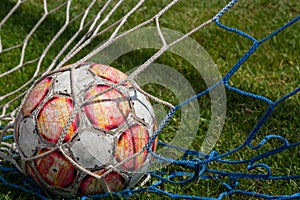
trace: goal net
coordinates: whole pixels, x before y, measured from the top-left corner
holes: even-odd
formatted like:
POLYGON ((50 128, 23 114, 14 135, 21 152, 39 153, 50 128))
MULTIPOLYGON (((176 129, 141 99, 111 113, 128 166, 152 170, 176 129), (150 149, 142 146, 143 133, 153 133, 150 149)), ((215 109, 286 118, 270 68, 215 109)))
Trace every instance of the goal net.
MULTIPOLYGON (((0 83, 1 173, 0 182, 8 188, 2 192, 17 189, 44 199, 49 199, 33 181, 23 175, 14 141, 14 125, 21 102, 36 80, 67 65, 74 67, 87 62, 99 63, 112 66, 126 73, 129 77, 123 81, 134 81, 139 84, 133 86, 150 99, 156 112, 157 130, 144 148, 152 154, 153 162, 146 174, 136 186, 111 194, 96 194, 91 197, 149 195, 154 198, 164 195, 174 198, 225 199, 232 196, 238 199, 242 197, 270 199, 295 199, 300 198, 299 132, 300 122, 299 98, 300 52, 298 1, 197 1, 152 1, 136 0, 132 1, 116 0, 99 1, 71 0, 11 0, 0 2, 0 83), (157 151, 153 152, 151 146, 157 137, 159 139, 157 151), (15 175, 19 176, 18 181, 12 179, 15 175)), ((89 198, 84 195, 81 199, 89 198)))

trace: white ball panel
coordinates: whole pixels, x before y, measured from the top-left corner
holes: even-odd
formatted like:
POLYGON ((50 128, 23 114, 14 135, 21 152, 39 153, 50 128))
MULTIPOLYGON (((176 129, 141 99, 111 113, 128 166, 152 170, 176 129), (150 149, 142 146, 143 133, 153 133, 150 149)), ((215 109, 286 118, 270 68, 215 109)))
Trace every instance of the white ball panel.
POLYGON ((70 71, 65 71, 57 75, 57 76, 54 82, 54 87, 53 89, 54 93, 60 93, 71 94, 72 90, 71 92, 70 75, 70 71))
POLYGON ((96 80, 94 76, 89 70, 90 65, 84 65, 86 66, 81 66, 81 67, 76 69, 75 72, 74 78, 75 86, 74 90, 75 94, 75 95, 81 93, 81 92, 86 90, 87 86, 88 86, 96 80))
POLYGON ((144 95, 138 91, 134 90, 131 90, 130 92, 130 96, 133 103, 133 106, 136 117, 145 122, 146 122, 146 124, 150 125, 154 122, 153 121, 154 112, 150 103, 147 99, 145 95, 144 95))
POLYGON ((71 147, 71 151, 76 160, 80 163, 80 165, 86 168, 93 168, 96 166, 100 166, 109 164, 111 162, 113 153, 113 147, 114 143, 113 138, 103 133, 102 134, 93 132, 94 131, 89 131, 83 130, 83 131, 74 142, 71 147))
POLYGON ((35 126, 34 119, 32 118, 25 118, 20 124, 19 134, 19 138, 18 143, 20 146, 22 150, 22 151, 26 157, 31 157, 34 155, 35 149, 37 146, 39 142, 39 136, 37 135, 35 126))

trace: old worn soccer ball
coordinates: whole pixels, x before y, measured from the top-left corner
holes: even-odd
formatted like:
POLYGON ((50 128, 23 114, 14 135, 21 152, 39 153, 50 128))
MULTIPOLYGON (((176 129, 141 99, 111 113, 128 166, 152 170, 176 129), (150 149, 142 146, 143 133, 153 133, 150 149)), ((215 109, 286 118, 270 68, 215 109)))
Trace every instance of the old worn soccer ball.
MULTIPOLYGON (((42 78, 36 82, 23 101, 15 123, 15 139, 20 156, 24 173, 37 182, 42 188, 51 193, 66 197, 70 197, 120 191, 137 183, 147 170, 151 160, 151 155, 145 146, 153 135, 155 127, 155 118, 153 109, 147 97, 133 87, 133 82, 123 81, 128 76, 116 69, 106 65, 91 63, 85 63, 78 66, 67 66, 42 78)), ((156 141, 150 147, 153 152, 156 147, 156 141)))

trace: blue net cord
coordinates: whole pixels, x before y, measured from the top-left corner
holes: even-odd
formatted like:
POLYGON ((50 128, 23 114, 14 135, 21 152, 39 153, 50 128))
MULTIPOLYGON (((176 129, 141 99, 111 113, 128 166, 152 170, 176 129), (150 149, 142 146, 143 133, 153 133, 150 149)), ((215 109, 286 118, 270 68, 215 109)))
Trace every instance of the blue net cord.
MULTIPOLYGON (((243 179, 256 180, 296 180, 300 179, 300 175, 283 176, 273 175, 272 170, 268 164, 262 162, 262 160, 271 156, 300 146, 300 141, 291 143, 285 138, 279 135, 272 134, 265 136, 255 147, 252 143, 253 139, 256 138, 257 134, 273 113, 277 105, 300 92, 300 87, 274 101, 264 96, 244 91, 229 84, 230 79, 240 68, 247 59, 265 42, 300 20, 300 15, 285 24, 263 39, 258 40, 250 35, 239 30, 225 25, 220 22, 221 17, 238 1, 233 0, 218 13, 213 19, 218 26, 223 29, 242 36, 252 41, 253 43, 249 50, 245 53, 219 82, 209 88, 186 100, 172 109, 158 127, 157 131, 145 147, 154 157, 165 162, 171 163, 173 165, 182 166, 186 171, 167 172, 161 171, 149 171, 149 174, 158 181, 149 186, 136 189, 126 189, 118 193, 94 195, 89 197, 85 196, 81 197, 82 200, 90 198, 94 198, 112 196, 117 196, 128 197, 140 193, 154 193, 168 196, 172 198, 189 199, 221 199, 235 194, 266 199, 300 199, 300 192, 287 195, 270 195, 238 189, 239 181, 243 179), (161 142, 159 142, 159 146, 166 146, 171 149, 173 148, 185 153, 181 160, 174 160, 169 158, 161 157, 151 150, 151 145, 171 119, 178 110, 190 102, 207 94, 220 84, 224 84, 227 89, 236 93, 268 103, 268 108, 258 122, 253 128, 244 142, 239 146, 228 152, 220 154, 216 151, 211 151, 208 155, 194 150, 186 149, 161 142), (159 188, 165 183, 176 184, 183 184, 191 182, 198 179, 207 180, 212 180, 219 183, 225 188, 225 192, 221 192, 216 198, 195 196, 184 194, 176 194, 165 191, 159 188), (249 148, 253 150, 257 150, 263 147, 266 143, 274 138, 282 145, 266 152, 261 153, 249 159, 241 160, 233 160, 227 159, 229 156, 245 148, 249 148), (259 168, 264 169, 265 173, 255 174, 235 171, 231 172, 220 170, 216 170, 210 167, 209 163, 217 163, 231 165, 246 164, 249 171, 259 168), (230 181, 224 181, 225 176, 230 181)), ((41 189, 29 180, 25 178, 23 184, 15 184, 11 183, 3 177, 0 176, 0 184, 24 191, 24 192, 33 194, 43 199, 48 199, 41 189)), ((4 162, 0 167, 1 174, 9 173, 22 175, 18 170, 12 167, 5 167, 4 162)), ((3 140, 11 139, 12 136, 5 136, 3 140)))

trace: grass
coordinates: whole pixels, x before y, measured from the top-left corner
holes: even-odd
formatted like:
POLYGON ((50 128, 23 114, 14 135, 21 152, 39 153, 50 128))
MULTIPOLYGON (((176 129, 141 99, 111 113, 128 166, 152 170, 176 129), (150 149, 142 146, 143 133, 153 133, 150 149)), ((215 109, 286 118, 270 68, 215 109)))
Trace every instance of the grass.
MULTIPOLYGON (((274 101, 299 87, 300 65, 300 25, 299 21, 290 27, 264 43, 241 67, 229 80, 229 84, 242 90, 266 97, 274 101)), ((262 39, 298 15, 299 1, 295 0, 269 1, 265 0, 253 1, 241 0, 228 12, 221 18, 220 22, 249 34, 258 40, 262 39)), ((226 120, 219 140, 214 149, 220 153, 225 153, 242 144, 250 132, 268 108, 267 104, 263 101, 226 90, 227 106, 226 120)), ((231 68, 248 50, 252 44, 250 40, 237 34, 222 29, 215 24, 210 25, 191 35, 209 54, 216 64, 223 77, 231 68)), ((181 1, 173 7, 160 18, 160 26, 185 33, 212 17, 225 5, 227 1, 193 1, 181 1)), ((280 135, 288 139, 290 143, 299 141, 300 125, 300 95, 298 93, 277 106, 271 116, 258 133, 251 144, 258 144, 266 135, 273 134, 280 135)), ((40 1, 29 1, 24 3, 7 23, 1 28, 1 41, 4 48, 19 44, 41 16, 43 9, 40 1)), ((64 10, 62 9, 48 17, 29 42, 26 51, 25 59, 30 60, 39 56, 54 34, 64 23, 64 10)), ((300 191, 300 179, 287 181, 283 180, 276 181, 250 180, 239 179, 239 189, 273 195, 280 194, 292 194, 300 191)), ((218 182, 198 179, 185 185, 163 184, 160 188, 170 192, 197 196, 216 197, 226 189, 218 182)), ((260 161, 268 164, 273 169, 273 175, 300 175, 299 155, 300 150, 298 146, 260 161)), ((155 62, 174 67, 173 68, 184 75, 196 92, 202 92, 206 86, 191 64, 179 56, 171 53, 165 53, 155 62)), ((19 70, 12 74, 0 79, 0 95, 13 91, 28 81, 35 71, 36 61, 19 70)), ((124 31, 149 18, 159 11, 169 1, 147 1, 138 12, 131 16, 120 31, 124 31)), ((145 62, 157 50, 151 49, 134 51, 118 58, 112 65, 124 71, 128 70, 145 62)), ((196 138, 190 148, 199 150, 209 125, 209 120, 211 116, 209 96, 204 96, 198 100, 201 118, 196 138)), ((62 47, 75 32, 79 22, 77 21, 64 32, 47 54, 42 63, 42 69, 46 69, 62 47)), ((249 148, 244 148, 228 157, 235 160, 248 159, 256 155, 282 145, 281 141, 272 138, 263 148, 256 151, 249 148)), ((0 54, 0 73, 10 69, 18 64, 21 50, 19 48, 0 54)), ((148 92, 164 100, 175 104, 179 103, 176 94, 162 87, 153 85, 148 85, 143 88, 148 92)), ((0 190, 0 199, 39 199, 32 195, 4 186, 0 190)), ((160 139, 164 141, 170 141, 173 137, 169 137, 180 125, 177 121, 180 117, 180 113, 176 113, 170 124, 161 132, 160 139)), ((212 169, 247 172, 247 165, 230 165, 214 162, 208 166, 212 169)), ((95 39, 93 43, 83 50, 69 62, 72 63, 90 51, 102 40, 110 35, 112 30, 105 35, 95 39)), ((0 18, 1 20, 14 5, 15 1, 0 1, 0 18)), ((165 199, 169 197, 150 193, 141 193, 131 199, 165 199)), ((110 20, 114 21, 122 16, 135 1, 130 1, 130 4, 124 5, 114 14, 110 20)), ((83 0, 72 4, 72 17, 81 10, 86 4, 83 0)), ((162 170, 169 172, 189 170, 176 166, 170 166, 162 170)), ((223 199, 257 199, 259 198, 240 195, 234 195, 223 199)), ((57 5, 63 1, 49 1, 49 10, 57 5)), ((12 181, 22 181, 22 177, 17 178, 13 175, 5 175, 12 181)), ((7 109, 12 110, 20 103, 19 99, 7 109)), ((101 1, 91 13, 96 13, 97 9, 101 8, 101 1)), ((266 169, 258 168, 256 172, 264 173, 266 169)), ((155 183, 156 179, 152 178, 148 184, 155 183)), ((9 100, 5 98, 0 104, 9 100)))

